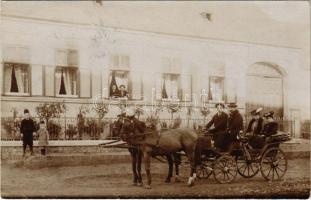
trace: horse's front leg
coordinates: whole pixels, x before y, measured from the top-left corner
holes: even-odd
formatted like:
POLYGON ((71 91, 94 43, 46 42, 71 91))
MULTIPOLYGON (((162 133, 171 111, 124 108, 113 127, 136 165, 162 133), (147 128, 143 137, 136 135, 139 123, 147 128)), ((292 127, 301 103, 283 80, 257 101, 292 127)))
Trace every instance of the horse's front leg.
POLYGON ((193 149, 186 151, 187 156, 189 160, 191 167, 190 178, 189 176, 188 182, 188 186, 192 186, 194 185, 194 181, 196 178, 196 166, 194 156, 194 149, 192 150, 193 149))
POLYGON ((167 154, 166 156, 169 167, 168 175, 165 181, 165 182, 169 183, 173 174, 173 161, 172 156, 171 154, 167 154))
POLYGON ((147 179, 147 184, 145 186, 146 189, 151 189, 151 179, 150 164, 150 156, 149 152, 145 151, 144 152, 144 162, 145 168, 147 179))
POLYGON ((136 170, 137 156, 136 152, 134 151, 136 150, 130 150, 130 152, 132 160, 132 164, 133 180, 133 185, 136 186, 137 184, 137 180, 138 178, 136 170))
POLYGON ((138 149, 137 164, 137 178, 138 182, 137 184, 138 186, 142 186, 142 182, 141 169, 142 159, 143 155, 141 150, 139 149, 138 149))
POLYGON ((173 155, 174 159, 175 171, 175 182, 180 182, 179 175, 179 166, 181 163, 181 155, 177 153, 174 153, 173 155))

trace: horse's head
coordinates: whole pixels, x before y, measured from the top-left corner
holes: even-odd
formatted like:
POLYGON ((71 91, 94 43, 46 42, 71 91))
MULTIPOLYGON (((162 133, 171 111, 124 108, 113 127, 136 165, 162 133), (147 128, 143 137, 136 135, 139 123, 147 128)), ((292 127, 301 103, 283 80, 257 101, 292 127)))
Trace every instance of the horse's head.
POLYGON ((133 116, 119 115, 117 121, 115 121, 114 126, 114 130, 116 134, 124 140, 127 141, 130 139, 135 139, 135 135, 137 135, 144 132, 146 127, 144 122, 142 122, 137 119, 133 116))

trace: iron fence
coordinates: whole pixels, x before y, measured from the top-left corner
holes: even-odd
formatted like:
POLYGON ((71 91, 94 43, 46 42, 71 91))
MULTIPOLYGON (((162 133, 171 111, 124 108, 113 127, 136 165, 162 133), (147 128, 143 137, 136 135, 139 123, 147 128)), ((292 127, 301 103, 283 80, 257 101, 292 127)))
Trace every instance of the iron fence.
MULTIPOLYGON (((116 138, 112 131, 113 123, 117 118, 106 118, 102 119, 98 118, 84 118, 82 119, 70 117, 51 118, 47 123, 47 129, 49 133, 50 140, 89 140, 112 139, 116 138)), ((20 125, 22 118, 2 117, 1 120, 1 140, 21 140, 20 133, 20 125)), ((184 127, 193 128, 197 130, 204 128, 204 127, 208 121, 206 119, 198 118, 183 118, 169 119, 165 118, 160 120, 161 126, 164 128, 169 128, 184 127)), ((294 121, 287 120, 277 119, 279 126, 279 130, 288 133, 292 135, 295 129, 295 125, 294 121)), ((301 131, 304 137, 309 137, 310 133, 310 120, 306 120, 308 121, 304 121, 301 127, 301 131)), ((36 128, 39 128, 39 123, 40 119, 36 117, 33 118, 36 124, 36 128)), ((246 127, 250 119, 244 119, 244 127, 246 127)), ((37 136, 33 137, 36 141, 37 136)), ((143 117, 141 120, 145 120, 143 117)))

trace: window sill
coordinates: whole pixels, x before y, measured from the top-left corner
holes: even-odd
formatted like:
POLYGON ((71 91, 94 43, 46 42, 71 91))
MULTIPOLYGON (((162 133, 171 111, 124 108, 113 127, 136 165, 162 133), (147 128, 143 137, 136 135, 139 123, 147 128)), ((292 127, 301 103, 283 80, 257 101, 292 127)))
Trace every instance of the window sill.
POLYGON ((61 97, 66 98, 70 97, 68 98, 78 98, 78 95, 56 95, 56 97, 61 97))
POLYGON ((18 93, 10 92, 8 93, 4 93, 4 95, 9 96, 30 96, 30 93, 18 93))

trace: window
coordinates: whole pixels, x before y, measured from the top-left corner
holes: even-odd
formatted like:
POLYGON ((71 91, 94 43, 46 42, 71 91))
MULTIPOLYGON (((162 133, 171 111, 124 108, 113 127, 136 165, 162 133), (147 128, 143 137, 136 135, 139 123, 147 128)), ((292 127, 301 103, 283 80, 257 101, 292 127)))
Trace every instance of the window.
POLYGON ((128 74, 129 76, 129 72, 128 71, 116 70, 111 70, 109 77, 109 97, 112 98, 128 98, 129 79, 128 74))
POLYGON ((161 85, 160 92, 161 90, 160 99, 168 99, 181 100, 182 95, 181 92, 181 88, 180 75, 178 74, 169 74, 165 73, 161 75, 161 85))
POLYGON ((55 71, 55 78, 56 96, 63 96, 61 95, 68 96, 77 96, 77 68, 75 67, 57 67, 55 71))
POLYGON ((209 79, 209 100, 216 102, 223 101, 224 101, 224 77, 211 76, 209 79))
POLYGON ((4 90, 5 94, 15 94, 19 95, 28 94, 30 93, 29 89, 30 81, 29 64, 9 63, 5 63, 4 66, 4 90))
POLYGON ((57 66, 55 70, 55 92, 56 96, 70 96, 77 97, 78 85, 78 59, 78 52, 75 50, 66 49, 56 50, 56 62, 57 66))
POLYGON ((191 75, 182 73, 182 64, 181 59, 172 57, 164 57, 162 60, 162 68, 161 72, 165 72, 157 74, 156 81, 156 98, 159 100, 174 100, 187 101, 191 101, 191 96, 192 96, 191 92, 192 88, 191 83, 192 85, 191 75))

